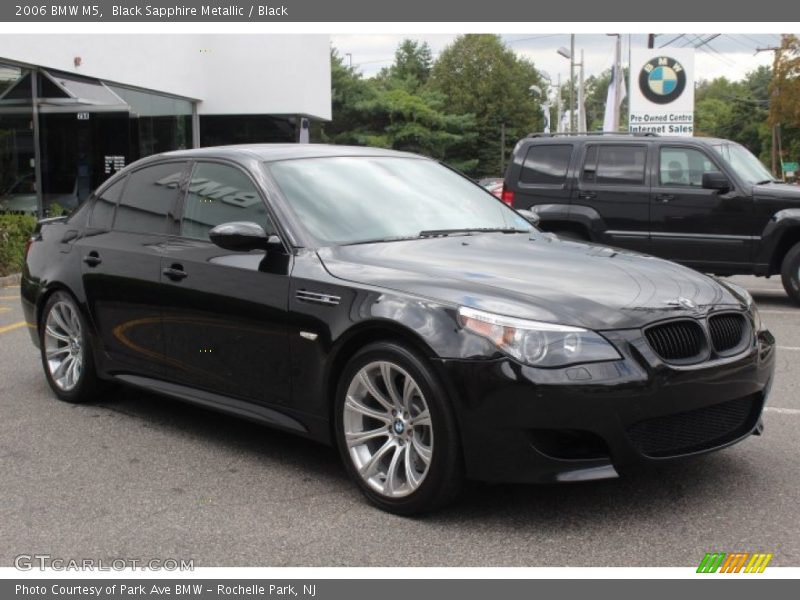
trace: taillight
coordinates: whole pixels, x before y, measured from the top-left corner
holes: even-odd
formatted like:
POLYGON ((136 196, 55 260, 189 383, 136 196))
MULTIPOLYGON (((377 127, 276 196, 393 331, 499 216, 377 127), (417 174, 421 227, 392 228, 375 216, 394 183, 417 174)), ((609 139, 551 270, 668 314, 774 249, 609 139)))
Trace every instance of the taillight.
POLYGON ((514 195, 515 197, 514 191, 507 189, 504 184, 501 196, 501 200, 509 206, 513 208, 514 202, 514 195))

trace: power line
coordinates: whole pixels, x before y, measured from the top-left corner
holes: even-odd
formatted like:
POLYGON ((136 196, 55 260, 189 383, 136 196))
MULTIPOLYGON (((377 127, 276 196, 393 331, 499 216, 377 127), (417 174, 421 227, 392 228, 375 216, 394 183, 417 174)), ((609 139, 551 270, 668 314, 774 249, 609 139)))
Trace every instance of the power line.
POLYGON ((686 36, 686 34, 679 34, 674 38, 663 44, 658 47, 660 48, 664 48, 686 36))

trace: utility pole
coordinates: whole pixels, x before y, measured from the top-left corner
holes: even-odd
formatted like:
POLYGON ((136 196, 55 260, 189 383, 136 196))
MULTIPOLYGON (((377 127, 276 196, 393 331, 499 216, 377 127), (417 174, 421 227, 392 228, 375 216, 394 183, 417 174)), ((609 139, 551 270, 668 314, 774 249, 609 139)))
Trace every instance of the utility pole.
POLYGON ((652 34, 648 34, 648 39, 647 48, 649 49, 653 49, 655 45, 655 39, 657 34, 656 34, 650 33, 652 34))
MULTIPOLYGON (((772 172, 778 179, 783 179, 782 160, 778 160, 779 156, 780 138, 780 124, 774 124, 771 129, 772 140, 771 149, 771 162, 772 172), (781 165, 779 170, 778 165, 779 161, 781 165)), ((756 48, 755 54, 766 51, 772 51, 774 55, 772 75, 774 81, 776 75, 781 47, 771 46, 773 47, 756 48)), ((773 92, 773 96, 779 91, 774 88, 773 92)))
POLYGON ((503 123, 501 124, 500 153, 500 174, 504 176, 505 170, 505 124, 503 123))
POLYGON ((581 48, 581 56, 579 74, 578 101, 578 131, 583 132, 587 131, 585 108, 584 68, 584 52, 581 48))
POLYGON ((562 133, 562 122, 563 120, 562 103, 561 76, 562 75, 558 74, 557 83, 557 116, 556 133, 562 133))
POLYGON ((575 68, 575 34, 571 34, 570 39, 570 114, 570 132, 575 133, 575 76, 574 72, 575 68))
POLYGON ((352 69, 352 53, 346 53, 345 55, 348 59, 348 65, 349 69, 352 69))

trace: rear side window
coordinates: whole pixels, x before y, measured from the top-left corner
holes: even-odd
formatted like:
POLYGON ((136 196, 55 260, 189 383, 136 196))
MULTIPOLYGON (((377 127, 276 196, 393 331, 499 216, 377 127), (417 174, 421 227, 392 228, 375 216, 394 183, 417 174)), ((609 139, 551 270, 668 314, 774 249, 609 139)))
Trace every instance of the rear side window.
POLYGON ((238 168, 216 163, 199 163, 194 170, 189 186, 181 227, 181 235, 185 237, 207 240, 209 230, 219 224, 236 221, 246 221, 258 223, 270 234, 275 231, 268 216, 266 207, 250 178, 238 168))
POLYGON ((181 178, 187 163, 164 163, 141 169, 129 175, 123 196, 118 206, 114 222, 114 229, 127 232, 156 234, 165 233, 167 229, 167 214, 173 210, 181 178))
POLYGON ((117 203, 119 200, 127 178, 125 176, 107 188, 99 195, 95 199, 89 219, 89 227, 97 229, 106 230, 111 228, 117 203))
POLYGON ((592 145, 587 150, 581 179, 585 182, 603 184, 640 185, 644 183, 645 173, 646 154, 647 148, 642 146, 606 145, 592 145))
POLYGON ((560 145, 533 145, 528 150, 521 169, 520 182, 527 184, 561 184, 565 182, 573 147, 572 145, 558 144, 560 145))

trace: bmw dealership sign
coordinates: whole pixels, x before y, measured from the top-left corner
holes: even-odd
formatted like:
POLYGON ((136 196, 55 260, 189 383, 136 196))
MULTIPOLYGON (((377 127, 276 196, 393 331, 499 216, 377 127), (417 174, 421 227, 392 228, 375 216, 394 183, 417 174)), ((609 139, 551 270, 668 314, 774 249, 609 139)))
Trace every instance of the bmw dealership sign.
POLYGON ((694 128, 694 49, 659 49, 633 50, 631 57, 631 71, 629 128, 631 132, 651 132, 663 135, 692 135, 694 128))

